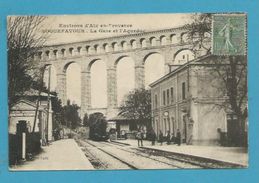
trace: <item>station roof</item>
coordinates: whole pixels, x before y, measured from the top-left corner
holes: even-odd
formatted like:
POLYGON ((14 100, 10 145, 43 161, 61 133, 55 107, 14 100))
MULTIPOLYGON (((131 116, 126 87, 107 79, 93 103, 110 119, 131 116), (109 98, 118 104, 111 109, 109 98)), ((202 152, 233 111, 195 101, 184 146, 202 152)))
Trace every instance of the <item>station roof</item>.
POLYGON ((194 65, 197 64, 197 65, 202 61, 210 57, 212 57, 214 56, 210 54, 208 55, 207 55, 197 58, 186 63, 180 66, 176 69, 172 71, 160 78, 149 85, 151 88, 156 85, 160 83, 166 79, 177 73, 186 68, 190 66, 190 65, 194 65))
POLYGON ((129 119, 125 117, 120 114, 118 114, 118 115, 112 118, 108 119, 108 121, 122 121, 131 120, 133 119, 129 119))
MULTIPOLYGON (((39 90, 31 89, 30 90, 23 92, 25 93, 21 96, 39 96, 39 90)), ((47 97, 48 95, 48 93, 42 91, 40 94, 40 96, 47 97)), ((50 94, 50 97, 56 97, 54 95, 50 94)))

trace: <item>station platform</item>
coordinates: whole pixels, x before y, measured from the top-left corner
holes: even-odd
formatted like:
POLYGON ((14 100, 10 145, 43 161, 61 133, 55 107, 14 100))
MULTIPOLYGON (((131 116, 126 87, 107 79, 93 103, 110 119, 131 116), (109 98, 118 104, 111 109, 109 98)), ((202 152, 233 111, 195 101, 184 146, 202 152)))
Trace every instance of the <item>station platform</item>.
MULTIPOLYGON (((156 144, 152 146, 150 141, 143 140, 143 145, 145 148, 152 149, 180 154, 191 156, 198 157, 215 160, 218 161, 240 165, 244 167, 248 167, 248 149, 243 147, 232 147, 212 146, 207 146, 187 145, 183 144, 180 146, 173 144, 168 145, 164 142, 162 146, 161 144, 156 142, 156 144)), ((127 144, 138 148, 138 144, 137 140, 129 139, 125 140, 116 140, 116 142, 127 144)))
POLYGON ((50 144, 50 145, 42 147, 43 151, 32 160, 30 161, 25 161, 23 164, 15 166, 10 167, 11 172, 12 171, 20 171, 53 170, 92 170, 94 169, 92 165, 81 150, 79 146, 77 144, 74 139, 64 139, 56 141, 55 141, 50 144))

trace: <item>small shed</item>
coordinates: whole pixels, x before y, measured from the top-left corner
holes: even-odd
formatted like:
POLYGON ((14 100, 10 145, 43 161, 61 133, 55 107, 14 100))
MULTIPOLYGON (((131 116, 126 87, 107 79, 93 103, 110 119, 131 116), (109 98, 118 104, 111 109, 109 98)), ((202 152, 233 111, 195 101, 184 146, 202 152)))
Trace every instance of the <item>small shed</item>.
MULTIPOLYGON (((26 126, 29 133, 33 131, 34 120, 36 108, 36 103, 30 101, 28 100, 22 99, 16 102, 16 103, 11 109, 9 117, 9 134, 16 134, 17 130, 17 124, 21 121, 26 121, 26 126)), ((38 112, 35 125, 35 129, 34 132, 37 132, 41 134, 41 139, 45 138, 48 130, 47 118, 48 114, 47 115, 47 110, 44 106, 40 105, 38 109, 38 112)))
POLYGON ((108 124, 111 124, 116 127, 116 130, 118 138, 134 138, 135 136, 134 132, 135 133, 137 131, 138 127, 135 120, 131 119, 127 119, 127 118, 121 115, 118 115, 108 120, 108 124))

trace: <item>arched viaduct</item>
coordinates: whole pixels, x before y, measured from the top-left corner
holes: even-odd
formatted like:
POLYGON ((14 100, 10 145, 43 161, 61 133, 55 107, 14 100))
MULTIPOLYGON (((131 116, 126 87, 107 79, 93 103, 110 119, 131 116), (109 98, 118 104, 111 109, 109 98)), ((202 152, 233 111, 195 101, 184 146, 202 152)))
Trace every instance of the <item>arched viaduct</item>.
MULTIPOLYGON (((91 67, 93 63, 99 60, 105 61, 107 73, 107 109, 100 109, 101 112, 105 112, 108 118, 116 115, 117 101, 117 84, 116 67, 121 58, 125 57, 129 57, 134 60, 135 76, 135 88, 144 88, 144 63, 148 56, 155 53, 158 53, 162 55, 164 59, 165 74, 169 72, 169 65, 178 63, 174 63, 176 56, 181 50, 191 50, 193 47, 193 43, 187 38, 186 27, 180 27, 178 28, 174 28, 135 34, 126 35, 106 38, 84 41, 80 42, 46 46, 41 49, 34 57, 35 62, 38 62, 40 67, 44 67, 47 65, 52 65, 56 68, 57 80, 57 86, 56 91, 63 104, 65 104, 67 99, 66 94, 66 70, 71 63, 77 63, 81 68, 81 114, 95 112, 99 110, 91 107, 91 67)), ((195 57, 198 57, 205 54, 205 50, 198 48, 195 57)))

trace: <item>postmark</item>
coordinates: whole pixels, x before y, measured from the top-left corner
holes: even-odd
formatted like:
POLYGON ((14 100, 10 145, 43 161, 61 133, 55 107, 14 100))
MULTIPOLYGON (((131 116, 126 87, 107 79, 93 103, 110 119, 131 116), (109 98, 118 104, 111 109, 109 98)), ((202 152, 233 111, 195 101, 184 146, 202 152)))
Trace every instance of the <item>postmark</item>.
POLYGON ((217 55, 246 55, 246 14, 217 14, 212 16, 212 21, 212 54, 217 55))

